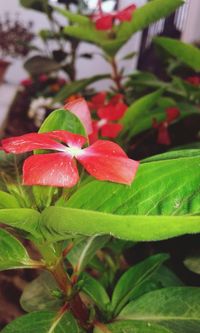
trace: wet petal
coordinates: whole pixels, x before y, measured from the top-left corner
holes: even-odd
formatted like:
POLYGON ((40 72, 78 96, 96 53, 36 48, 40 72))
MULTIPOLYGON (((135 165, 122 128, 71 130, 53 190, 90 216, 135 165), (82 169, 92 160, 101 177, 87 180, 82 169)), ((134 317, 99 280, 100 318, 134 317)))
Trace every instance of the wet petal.
POLYGON ((2 146, 3 148, 6 152, 18 154, 31 151, 37 149, 44 149, 57 150, 61 151, 66 148, 61 144, 53 140, 52 141, 52 136, 47 133, 30 133, 21 136, 13 137, 5 139, 2 140, 2 146))
POLYGON ((26 185, 40 185, 62 187, 73 187, 78 181, 79 177, 77 168, 75 160, 71 156, 64 153, 54 153, 50 154, 44 154, 34 155, 25 160, 23 167, 23 183, 26 185))
POLYGON ((89 174, 96 178, 100 180, 105 180, 125 184, 131 184, 138 168, 139 163, 133 160, 129 159, 123 150, 116 144, 112 142, 100 140, 84 150, 84 154, 77 157, 78 161, 82 164, 89 174))
POLYGON ((78 98, 73 101, 70 102, 65 105, 64 108, 68 110, 74 114, 79 118, 83 125, 88 135, 92 133, 92 121, 90 112, 86 101, 82 98, 78 98))
POLYGON ((87 141, 85 137, 81 135, 72 133, 64 130, 57 130, 50 132, 46 133, 49 137, 53 139, 58 140, 67 144, 71 147, 74 147, 81 148, 86 142, 87 141))
POLYGON ((116 138, 122 129, 124 127, 120 124, 116 123, 108 123, 104 125, 101 128, 101 135, 104 137, 112 138, 116 138))

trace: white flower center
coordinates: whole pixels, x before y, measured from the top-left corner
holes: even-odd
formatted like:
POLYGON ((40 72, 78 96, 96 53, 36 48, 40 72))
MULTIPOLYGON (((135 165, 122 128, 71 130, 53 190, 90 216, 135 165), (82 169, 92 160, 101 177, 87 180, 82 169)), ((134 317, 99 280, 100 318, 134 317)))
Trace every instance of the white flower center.
POLYGON ((84 154, 84 153, 83 149, 82 149, 78 147, 68 147, 66 148, 66 152, 67 152, 73 157, 77 157, 84 154))
POLYGON ((99 120, 97 124, 98 128, 101 128, 103 126, 108 122, 107 119, 103 119, 99 120))

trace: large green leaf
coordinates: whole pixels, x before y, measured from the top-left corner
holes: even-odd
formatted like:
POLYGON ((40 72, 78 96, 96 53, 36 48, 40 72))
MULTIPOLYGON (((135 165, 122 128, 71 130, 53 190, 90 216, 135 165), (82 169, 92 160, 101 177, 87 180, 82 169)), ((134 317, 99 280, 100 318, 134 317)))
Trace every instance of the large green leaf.
POLYGON ((24 290, 20 299, 20 303, 23 309, 28 312, 39 311, 49 310, 50 311, 58 311, 62 304, 62 300, 54 295, 60 289, 52 275, 48 271, 44 271, 41 275, 31 282, 27 284, 24 290))
MULTIPOLYGON (((200 319, 199 315, 200 307, 200 288, 180 287, 176 287, 174 288, 166 288, 148 293, 144 295, 137 300, 131 302, 121 312, 117 319, 120 320, 130 320, 137 324, 138 321, 146 323, 159 325, 164 328, 166 328, 166 332, 171 333, 198 333, 200 329, 200 319)), ((155 330, 155 332, 160 332, 159 330, 155 330)))
POLYGON ((14 237, 3 229, 0 229, 0 268, 1 272, 2 270, 31 267, 32 262, 26 250, 20 242, 14 237))
POLYGON ((31 238, 40 239, 41 237, 40 233, 38 230, 39 220, 40 214, 36 211, 32 209, 20 208, 13 208, 11 209, 0 209, 0 222, 4 224, 12 227, 20 231, 29 238, 31 238))
POLYGON ((164 37, 159 37, 155 38, 155 43, 163 48, 169 53, 173 56, 177 58, 185 64, 197 71, 200 71, 200 50, 196 47, 192 45, 184 43, 178 40, 164 37))
POLYGON ((66 207, 49 207, 43 211, 40 226, 41 232, 46 239, 50 241, 64 239, 71 234, 76 235, 81 235, 110 234, 119 238, 136 241, 164 239, 189 233, 196 233, 200 232, 200 199, 200 194, 199 190, 200 176, 199 168, 200 158, 200 151, 196 149, 192 150, 174 151, 148 159, 141 164, 138 171, 135 179, 131 186, 122 185, 106 182, 92 181, 79 189, 69 200, 66 204, 66 207))
POLYGON ((70 313, 65 313, 59 318, 55 317, 57 316, 56 312, 39 311, 41 312, 34 312, 20 317, 13 321, 2 330, 1 333, 62 333, 66 332, 66 327, 68 332, 73 333, 84 333, 78 326, 75 320, 70 313))
POLYGON ((55 97, 54 100, 56 102, 62 102, 67 98, 72 95, 82 91, 85 88, 89 85, 99 80, 105 79, 110 77, 111 76, 107 74, 104 74, 100 75, 96 75, 89 78, 77 80, 71 83, 64 86, 55 97))
POLYGON ((118 282, 113 292, 112 299, 112 311, 116 316, 121 310, 134 295, 141 286, 148 280, 149 280, 152 275, 159 267, 162 263, 168 259, 168 255, 164 254, 157 254, 159 255, 152 256, 148 258, 142 262, 132 267, 124 273, 118 282))
POLYGON ((131 321, 127 321, 123 320, 125 321, 117 321, 113 324, 108 325, 104 327, 101 329, 100 327, 96 326, 94 330, 94 333, 172 333, 167 330, 167 329, 160 326, 161 325, 147 323, 139 322, 141 321, 135 322, 131 321))

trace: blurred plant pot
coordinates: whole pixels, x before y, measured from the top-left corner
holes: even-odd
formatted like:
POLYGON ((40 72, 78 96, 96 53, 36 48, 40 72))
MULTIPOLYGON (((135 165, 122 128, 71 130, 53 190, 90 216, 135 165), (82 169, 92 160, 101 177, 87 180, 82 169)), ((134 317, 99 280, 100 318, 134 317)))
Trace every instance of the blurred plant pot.
POLYGON ((3 81, 8 67, 9 67, 10 64, 11 63, 2 59, 0 59, 0 85, 3 81))

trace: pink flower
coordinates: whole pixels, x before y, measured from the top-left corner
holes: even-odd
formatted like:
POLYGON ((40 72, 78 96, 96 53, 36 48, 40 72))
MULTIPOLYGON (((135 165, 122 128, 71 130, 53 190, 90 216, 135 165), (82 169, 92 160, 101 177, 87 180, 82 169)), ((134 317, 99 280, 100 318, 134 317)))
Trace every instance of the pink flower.
POLYGON ((89 137, 91 143, 96 141, 98 138, 98 134, 100 130, 100 132, 102 137, 116 138, 124 126, 116 122, 118 120, 122 117, 127 109, 127 105, 123 101, 123 95, 117 94, 110 99, 108 103, 106 100, 106 93, 99 93, 92 98, 90 106, 94 109, 97 104, 97 114, 100 119, 96 121, 93 121, 93 133, 89 137))
POLYGON ((86 142, 86 138, 80 135, 71 133, 63 130, 58 130, 45 133, 30 133, 18 137, 14 137, 2 140, 2 146, 5 152, 17 154, 28 152, 37 149, 45 149, 54 151, 53 153, 39 154, 32 155, 25 160, 23 167, 23 183, 26 185, 41 185, 63 187, 72 187, 78 182, 79 177, 76 160, 84 167, 89 174, 99 180, 105 180, 125 184, 131 184, 138 168, 139 162, 129 159, 123 150, 116 144, 112 142, 100 140, 86 148, 82 148, 86 142))
POLYGON ((115 20, 117 20, 121 22, 127 21, 131 21, 133 12, 135 11, 136 7, 134 4, 127 7, 122 10, 114 11, 116 12, 106 14, 100 11, 98 14, 94 15, 93 15, 92 19, 95 23, 96 29, 99 30, 111 30, 115 20))
POLYGON ((200 84, 200 77, 198 76, 190 76, 192 77, 187 77, 186 80, 186 82, 190 83, 190 84, 198 87, 200 84))
POLYGON ((159 123, 158 123, 156 119, 153 119, 153 125, 152 123, 153 128, 157 129, 158 131, 157 143, 160 144, 166 145, 170 145, 171 143, 170 134, 169 136, 168 127, 169 125, 180 116, 180 112, 178 108, 174 107, 170 107, 172 108, 168 108, 165 110, 166 114, 166 119, 163 121, 159 123))

